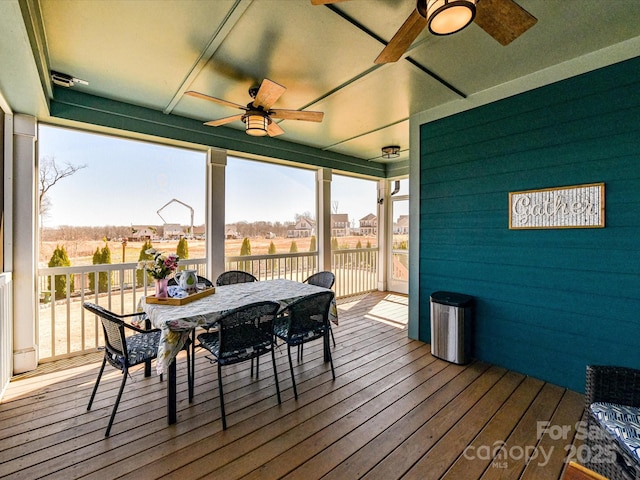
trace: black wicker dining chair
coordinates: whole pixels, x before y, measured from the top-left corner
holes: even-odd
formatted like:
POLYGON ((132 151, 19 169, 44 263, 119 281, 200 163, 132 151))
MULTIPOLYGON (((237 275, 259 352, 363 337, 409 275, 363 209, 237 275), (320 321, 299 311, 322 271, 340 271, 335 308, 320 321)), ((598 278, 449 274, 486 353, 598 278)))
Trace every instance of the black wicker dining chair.
MULTIPOLYGON (((205 287, 209 288, 214 286, 213 282, 205 277, 198 275, 197 276, 197 283, 201 283, 205 285, 205 287)), ((168 280, 168 285, 171 286, 176 286, 179 284, 178 283, 175 277, 173 277, 168 280)))
POLYGON ((151 361, 157 357, 158 347, 161 333, 159 329, 141 329, 125 322, 125 318, 137 317, 142 319, 147 315, 143 312, 125 315, 118 315, 98 305, 86 301, 83 305, 85 309, 93 313, 99 317, 103 327, 105 343, 103 361, 90 398, 87 410, 91 409, 105 366, 107 362, 122 372, 123 376, 120 387, 104 437, 109 437, 110 432, 125 385, 130 367, 145 363, 145 376, 150 376, 151 361), (126 335, 126 330, 130 330, 137 333, 126 335))
MULTIPOLYGON (((291 346, 297 346, 301 348, 303 344, 323 337, 323 343, 324 359, 330 361, 332 376, 335 381, 335 373, 328 340, 329 324, 329 311, 334 295, 332 291, 317 293, 303 297, 288 305, 277 317, 274 326, 275 336, 287 343, 287 351, 295 399, 298 397, 291 355, 291 346)), ((298 360, 302 359, 302 353, 299 348, 298 360)))
POLYGON ((226 271, 219 275, 216 281, 216 285, 219 286, 242 283, 256 282, 258 279, 250 273, 238 270, 232 270, 230 271, 226 271))
MULTIPOLYGON (((332 272, 328 271, 320 271, 310 276, 302 282, 308 284, 330 289, 332 288, 335 282, 335 276, 332 272)), ((331 323, 329 321, 329 330, 334 347, 335 349, 336 344, 331 323)))
POLYGON ((335 282, 335 276, 332 272, 328 271, 320 271, 310 276, 302 282, 326 288, 332 288, 335 282))
POLYGON ((259 357, 270 352, 272 359, 273 369, 278 402, 280 404, 281 400, 275 360, 275 345, 273 333, 273 321, 281 305, 277 302, 263 301, 242 306, 227 312, 217 319, 218 331, 203 333, 197 336, 201 346, 211 352, 214 358, 209 358, 212 363, 217 363, 219 396, 223 429, 227 428, 223 393, 222 372, 222 367, 246 361, 251 359, 251 373, 253 377, 253 360, 256 359, 256 376, 259 376, 259 357))

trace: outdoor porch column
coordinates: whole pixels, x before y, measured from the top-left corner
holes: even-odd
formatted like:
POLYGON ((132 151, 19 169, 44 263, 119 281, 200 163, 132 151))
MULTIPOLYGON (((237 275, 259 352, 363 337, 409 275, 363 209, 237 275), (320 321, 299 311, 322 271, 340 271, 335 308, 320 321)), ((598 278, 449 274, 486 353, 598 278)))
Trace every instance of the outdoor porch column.
POLYGON ((207 202, 206 240, 207 260, 207 274, 214 283, 218 276, 225 271, 225 179, 227 160, 227 150, 209 149, 207 155, 207 190, 206 194, 207 202))
POLYGON ((332 173, 331 169, 319 169, 316 173, 316 189, 317 193, 316 206, 317 230, 317 239, 318 257, 319 261, 318 268, 319 271, 331 271, 332 264, 331 251, 331 187, 332 173))
POLYGON ((37 211, 37 181, 39 177, 38 162, 36 151, 37 129, 37 121, 35 117, 21 114, 15 114, 13 136, 13 173, 14 177, 13 192, 13 302, 14 313, 13 320, 13 367, 14 375, 36 369, 38 362, 36 339, 37 303, 37 272, 38 266, 37 247, 39 238, 37 211))
POLYGON ((388 265, 390 256, 388 246, 392 244, 391 233, 389 228, 390 222, 390 205, 389 188, 390 182, 385 179, 377 181, 377 194, 378 202, 377 209, 378 229, 377 233, 378 245, 378 291, 387 291, 388 271, 388 265))

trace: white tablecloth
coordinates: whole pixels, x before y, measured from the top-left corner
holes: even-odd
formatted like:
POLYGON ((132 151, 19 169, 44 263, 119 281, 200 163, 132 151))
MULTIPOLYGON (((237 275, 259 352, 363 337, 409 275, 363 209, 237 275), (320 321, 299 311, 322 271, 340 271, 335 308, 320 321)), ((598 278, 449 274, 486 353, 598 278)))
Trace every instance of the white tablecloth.
MULTIPOLYGON (((315 293, 329 290, 325 288, 284 279, 244 283, 216 287, 216 293, 187 304, 179 306, 148 304, 142 298, 140 306, 147 314, 153 326, 162 330, 158 352, 157 371, 162 374, 184 345, 191 331, 196 327, 213 325, 220 316, 227 311, 248 304, 261 301, 276 301, 280 303, 282 308, 302 297, 315 293)), ((331 321, 337 325, 337 309, 334 299, 329 315, 331 321)))

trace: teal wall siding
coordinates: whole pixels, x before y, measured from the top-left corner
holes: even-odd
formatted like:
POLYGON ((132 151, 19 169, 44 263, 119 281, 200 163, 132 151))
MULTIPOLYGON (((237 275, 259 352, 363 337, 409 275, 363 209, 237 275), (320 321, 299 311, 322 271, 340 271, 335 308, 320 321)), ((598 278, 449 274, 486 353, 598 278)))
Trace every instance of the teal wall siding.
POLYGON ((584 389, 585 366, 590 363, 624 365, 640 368, 640 59, 633 59, 421 126, 420 175, 420 339, 430 341, 429 294, 440 289, 468 294, 476 297, 476 315, 474 323, 474 357, 580 391, 584 389), (508 192, 583 184, 604 182, 606 194, 606 229, 509 230, 508 192))

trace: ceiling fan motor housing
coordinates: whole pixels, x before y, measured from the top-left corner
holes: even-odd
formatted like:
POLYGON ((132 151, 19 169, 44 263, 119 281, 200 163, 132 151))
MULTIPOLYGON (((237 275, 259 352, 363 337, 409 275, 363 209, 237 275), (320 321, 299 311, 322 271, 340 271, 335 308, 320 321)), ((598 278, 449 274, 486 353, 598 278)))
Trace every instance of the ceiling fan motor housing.
POLYGON ((255 99, 259 90, 259 86, 253 86, 248 89, 248 94, 249 92, 250 97, 255 99))

